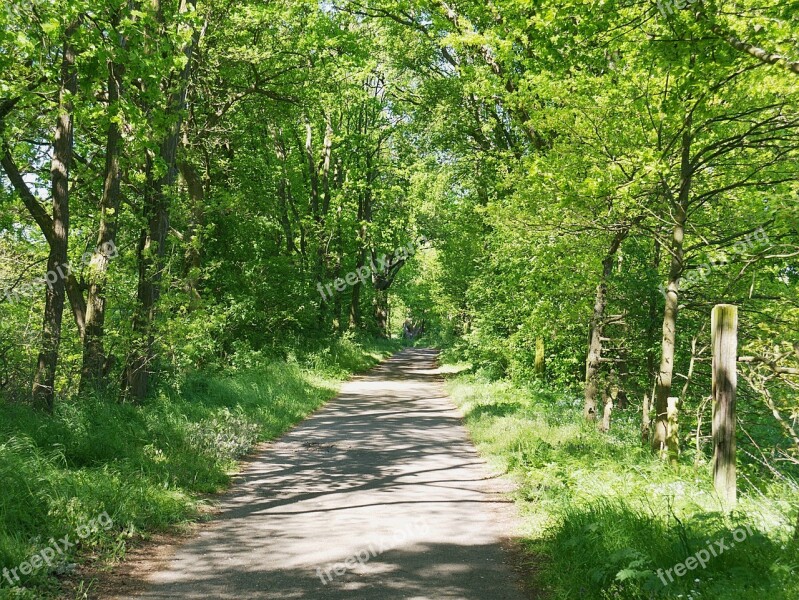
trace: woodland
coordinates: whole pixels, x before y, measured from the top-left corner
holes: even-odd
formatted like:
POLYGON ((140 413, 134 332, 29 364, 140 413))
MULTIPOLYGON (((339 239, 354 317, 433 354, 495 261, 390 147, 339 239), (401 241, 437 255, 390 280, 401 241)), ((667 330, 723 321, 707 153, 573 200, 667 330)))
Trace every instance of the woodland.
POLYGON ((461 406, 478 448, 521 483, 514 497, 528 525, 523 542, 530 555, 529 578, 546 598, 799 598, 799 3, 752 0, 540 0, 3 0, 0 18, 0 568, 14 568, 44 541, 104 512, 115 524, 83 540, 64 564, 0 582, 0 599, 87 593, 69 565, 109 564, 122 559, 130 541, 196 517, 201 495, 225 489, 233 464, 259 442, 275 437, 334 395, 340 381, 408 344, 440 348, 451 396, 461 406), (746 524, 753 533, 707 566, 671 581, 658 574, 746 524))

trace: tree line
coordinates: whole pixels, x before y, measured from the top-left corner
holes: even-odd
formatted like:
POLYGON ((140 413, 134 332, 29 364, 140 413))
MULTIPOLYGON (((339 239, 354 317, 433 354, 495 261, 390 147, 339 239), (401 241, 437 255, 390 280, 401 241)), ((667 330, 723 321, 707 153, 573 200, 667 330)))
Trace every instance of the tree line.
POLYGON ((710 385, 710 309, 721 302, 740 307, 742 418, 755 440, 767 440, 769 460, 796 461, 795 398, 797 306, 797 153, 799 149, 793 7, 697 2, 662 11, 656 2, 588 4, 387 0, 273 2, 159 1, 16 3, 4 14, 0 124, 2 128, 2 280, 8 289, 31 271, 54 271, 85 251, 114 243, 118 259, 94 252, 89 264, 46 287, 33 302, 1 302, 5 392, 16 398, 28 385, 37 404, 51 410, 57 391, 113 390, 115 398, 143 400, 160 374, 220 364, 239 351, 273 349, 287 340, 312 340, 356 330, 385 336, 410 318, 492 375, 546 380, 582 391, 584 417, 607 431, 615 409, 640 411, 642 439, 665 458, 692 443, 700 454, 707 446, 710 385), (431 240, 424 252, 392 261, 330 295, 317 290, 365 269, 422 234, 431 240), (669 423, 669 397, 676 402, 682 430, 669 423))
MULTIPOLYGON (((257 350, 274 344, 274 338, 311 338, 354 329, 385 335, 388 327, 387 293, 408 257, 395 257, 345 294, 319 298, 316 287, 381 260, 386 251, 418 237, 404 202, 410 182, 401 167, 411 151, 401 136, 403 115, 392 111, 386 81, 385 54, 373 25, 312 3, 155 2, 13 2, 3 14, 1 120, 2 131, 3 207, 3 342, 7 394, 23 398, 30 360, 36 362, 30 387, 34 404, 51 411, 58 393, 101 391, 124 400, 141 401, 149 394, 157 374, 224 360, 241 345, 257 350), (40 270, 66 273, 40 287, 43 295, 28 301, 8 301, 40 270), (67 269, 76 256, 97 247, 78 270, 67 269), (114 261, 102 249, 113 245, 120 253, 114 261), (36 332, 32 321, 37 312, 43 321, 36 332)), ((400 69, 392 74, 399 83, 408 76, 400 69)))

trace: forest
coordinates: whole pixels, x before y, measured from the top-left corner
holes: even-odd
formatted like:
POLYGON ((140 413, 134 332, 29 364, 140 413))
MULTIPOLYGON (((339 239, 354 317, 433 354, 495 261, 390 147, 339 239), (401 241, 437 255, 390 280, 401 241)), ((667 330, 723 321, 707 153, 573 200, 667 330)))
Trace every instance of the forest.
POLYGON ((452 395, 480 452, 519 485, 512 496, 524 519, 525 577, 543 598, 799 598, 799 3, 746 0, 237 0, 3 0, 0 18, 0 568, 11 570, 43 544, 102 514, 114 523, 89 533, 59 563, 0 581, 0 598, 92 598, 92 573, 124 560, 128 548, 155 533, 198 518, 206 495, 226 489, 239 459, 284 432, 335 395, 341 382, 406 346, 436 347, 452 395), (745 540, 683 577, 663 573, 733 532, 746 531, 745 540))

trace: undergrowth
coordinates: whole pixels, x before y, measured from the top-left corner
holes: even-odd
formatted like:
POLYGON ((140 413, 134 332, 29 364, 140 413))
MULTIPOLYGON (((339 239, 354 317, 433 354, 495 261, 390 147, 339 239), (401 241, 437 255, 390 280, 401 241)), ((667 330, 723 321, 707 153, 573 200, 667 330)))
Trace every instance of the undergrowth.
POLYGON ((59 593, 59 577, 72 573, 78 563, 122 558, 129 540, 197 518, 205 495, 223 490, 230 482, 239 458, 253 450, 258 443, 278 436, 336 394, 339 382, 353 372, 365 370, 398 348, 396 342, 360 342, 347 338, 336 341, 324 350, 287 352, 287 359, 278 361, 252 353, 238 356, 226 373, 190 373, 141 405, 121 404, 109 398, 69 398, 58 401, 54 416, 45 415, 22 403, 0 403, 0 569, 6 569, 0 579, 0 598, 44 599, 59 593), (56 556, 50 557, 46 548, 52 548, 56 556), (67 545, 58 542, 68 535, 67 545))
POLYGON ((742 598, 799 599, 799 546, 793 538, 795 486, 789 481, 775 480, 764 473, 758 478, 750 469, 741 486, 737 511, 725 515, 712 488, 709 462, 702 457, 686 456, 676 469, 662 463, 641 445, 636 415, 618 412, 609 435, 582 420, 581 400, 534 383, 522 386, 505 381, 492 381, 473 375, 458 375, 449 380, 448 391, 464 411, 471 434, 485 456, 518 480, 516 499, 525 521, 524 543, 539 564, 533 585, 555 599, 571 600, 576 598, 637 600, 667 598, 738 600, 742 598), (686 560, 704 550, 702 564, 686 560))

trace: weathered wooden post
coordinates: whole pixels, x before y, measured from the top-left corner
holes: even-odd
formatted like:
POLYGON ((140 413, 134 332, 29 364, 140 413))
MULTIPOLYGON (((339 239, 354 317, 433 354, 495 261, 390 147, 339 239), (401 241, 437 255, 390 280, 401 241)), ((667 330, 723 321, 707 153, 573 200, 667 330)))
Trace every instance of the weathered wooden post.
POLYGON ((667 397, 667 438, 666 442, 668 458, 671 465, 676 466, 679 460, 679 407, 680 401, 679 397, 667 397))
POLYGON ((543 378, 545 374, 545 349, 543 337, 538 337, 536 341, 536 349, 534 365, 534 371, 539 378, 543 378))
POLYGON ((602 392, 603 402, 603 417, 599 427, 599 430, 604 433, 608 433, 610 426, 614 400, 612 394, 606 389, 602 392))
POLYGON ((723 304, 713 307, 711 322, 712 370, 712 398, 713 404, 712 433, 714 450, 713 461, 714 487, 728 510, 733 508, 737 500, 736 465, 736 430, 737 340, 738 317, 736 306, 723 304))

